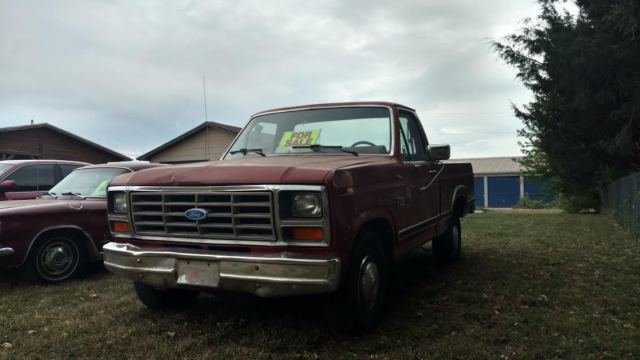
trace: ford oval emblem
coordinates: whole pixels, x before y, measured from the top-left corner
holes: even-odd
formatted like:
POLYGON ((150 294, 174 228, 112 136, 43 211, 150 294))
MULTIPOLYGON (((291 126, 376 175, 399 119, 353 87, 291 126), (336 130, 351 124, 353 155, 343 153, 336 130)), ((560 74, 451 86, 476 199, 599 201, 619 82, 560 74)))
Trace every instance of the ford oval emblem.
POLYGON ((186 211, 185 211, 184 215, 187 219, 195 221, 201 220, 207 217, 208 212, 206 210, 197 208, 193 208, 186 211))

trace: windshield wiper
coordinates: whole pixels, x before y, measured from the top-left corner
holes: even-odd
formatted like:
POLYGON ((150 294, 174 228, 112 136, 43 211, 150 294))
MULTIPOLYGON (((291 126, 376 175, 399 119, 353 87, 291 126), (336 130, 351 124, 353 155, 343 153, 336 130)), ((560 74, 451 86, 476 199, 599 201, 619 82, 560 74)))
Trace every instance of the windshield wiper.
POLYGON ((335 145, 336 146, 328 145, 314 144, 312 145, 299 145, 293 146, 294 149, 301 148, 307 148, 312 150, 315 152, 321 152, 321 150, 326 149, 334 149, 338 150, 342 152, 351 154, 358 157, 359 153, 358 152, 351 150, 344 149, 343 146, 335 145))
POLYGON ((47 195, 51 196, 57 199, 57 194, 54 193, 49 191, 48 193, 47 191, 47 195))
POLYGON ((229 154, 233 155, 239 153, 246 155, 249 153, 255 153, 261 156, 266 156, 263 151, 264 150, 259 148, 249 149, 245 148, 241 148, 241 149, 230 151, 229 154))
POLYGON ((86 197, 78 193, 72 192, 67 192, 59 194, 63 196, 68 196, 70 195, 82 198, 83 200, 87 198, 86 197))

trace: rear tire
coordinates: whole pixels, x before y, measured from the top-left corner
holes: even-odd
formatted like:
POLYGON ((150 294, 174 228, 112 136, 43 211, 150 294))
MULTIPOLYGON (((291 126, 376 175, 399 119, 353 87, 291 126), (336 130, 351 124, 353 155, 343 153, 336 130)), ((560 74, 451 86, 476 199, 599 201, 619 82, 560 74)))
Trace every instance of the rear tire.
POLYGON ((133 286, 138 299, 147 307, 153 310, 163 310, 180 308, 193 303, 196 298, 199 294, 199 292, 194 290, 170 289, 162 290, 134 281, 133 286))
POLYGON ((76 237, 64 234, 52 235, 38 242, 30 253, 24 269, 27 280, 43 284, 54 284, 62 282, 71 278, 81 272, 85 261, 85 254, 76 237))
POLYGON ((333 295, 325 307, 325 313, 330 324, 335 330, 359 334, 373 330, 378 324, 383 316, 386 299, 389 277, 389 267, 382 243, 377 234, 370 230, 361 234, 356 241, 352 254, 346 280, 338 293, 333 295))
POLYGON ((433 241, 433 252, 436 262, 440 264, 443 264, 455 262, 459 260, 461 252, 462 242, 460 219, 457 215, 453 215, 449 227, 445 233, 433 241))

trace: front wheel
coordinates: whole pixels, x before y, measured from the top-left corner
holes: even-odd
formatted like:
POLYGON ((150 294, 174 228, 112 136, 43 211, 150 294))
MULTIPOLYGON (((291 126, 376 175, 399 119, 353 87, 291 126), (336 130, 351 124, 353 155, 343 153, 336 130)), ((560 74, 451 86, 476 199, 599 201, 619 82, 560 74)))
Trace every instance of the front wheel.
POLYGON ((144 305, 153 310, 163 310, 183 307, 192 303, 199 294, 199 292, 193 290, 171 289, 161 290, 138 282, 134 282, 134 289, 138 298, 144 305))
POLYGON ((447 230, 444 234, 433 241, 433 253, 437 262, 441 264, 455 262, 459 260, 461 252, 461 246, 462 246, 460 218, 454 215, 450 222, 449 228, 447 230))
POLYGON ((77 274, 80 270, 84 261, 83 253, 77 241, 74 237, 67 235, 54 235, 46 238, 35 245, 29 257, 25 267, 26 276, 31 281, 46 284, 55 284, 66 280, 77 274))
POLYGON ((389 274, 388 263, 382 244, 377 234, 373 232, 364 232, 356 241, 352 254, 346 280, 341 289, 329 302, 325 309, 330 324, 338 330, 356 333, 362 333, 374 329, 382 318, 387 291, 389 274))

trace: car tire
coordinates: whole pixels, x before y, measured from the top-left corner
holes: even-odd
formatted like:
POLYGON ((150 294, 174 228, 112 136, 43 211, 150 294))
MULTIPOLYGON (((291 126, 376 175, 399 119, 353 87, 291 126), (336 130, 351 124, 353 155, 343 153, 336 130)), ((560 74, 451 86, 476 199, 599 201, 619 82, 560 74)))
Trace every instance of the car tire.
POLYGON ((199 291, 178 289, 157 289, 145 284, 135 281, 134 280, 133 287, 138 298, 144 305, 150 309, 158 311, 163 310, 180 308, 192 304, 199 294, 199 291))
POLYGON ((433 252, 436 262, 440 264, 443 264, 455 262, 459 260, 461 254, 462 242, 462 236, 460 218, 454 215, 447 230, 444 234, 433 241, 433 252))
POLYGON ((56 284, 67 280, 80 273, 85 262, 84 252, 77 238, 71 235, 63 234, 55 234, 47 237, 37 243, 31 251, 25 265, 25 271, 28 281, 44 284, 56 284))
POLYGON ((361 234, 357 239, 353 249, 346 279, 339 291, 330 298, 325 307, 325 313, 330 326, 339 332, 345 332, 359 334, 369 332, 377 326, 383 316, 386 300, 389 277, 389 263, 379 236, 370 230, 361 234))

